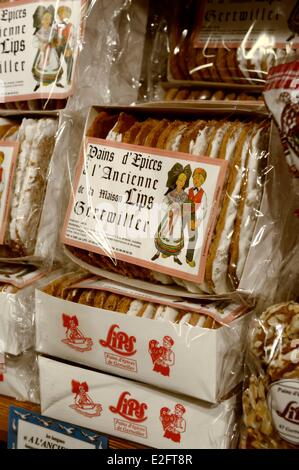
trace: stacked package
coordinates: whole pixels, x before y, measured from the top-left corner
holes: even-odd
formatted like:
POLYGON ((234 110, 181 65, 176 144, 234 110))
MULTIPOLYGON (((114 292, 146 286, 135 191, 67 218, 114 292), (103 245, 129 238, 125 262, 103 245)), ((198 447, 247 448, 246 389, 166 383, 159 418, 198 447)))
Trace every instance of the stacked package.
POLYGON ((244 341, 248 318, 245 307, 227 302, 191 303, 182 299, 159 295, 93 276, 86 272, 77 271, 61 274, 41 291, 36 290, 36 303, 37 351, 68 361, 66 364, 43 358, 39 360, 41 390, 41 407, 44 414, 151 446, 162 448, 227 448, 235 445, 238 436, 236 422, 239 413, 237 389, 242 380, 244 341), (70 361, 106 372, 114 376, 68 365, 70 361), (134 379, 129 381, 119 377, 134 379))
POLYGON ((34 286, 43 277, 43 273, 35 267, 31 265, 18 265, 6 264, 0 266, 0 336, 1 354, 4 354, 4 363, 0 381, 0 395, 6 395, 20 400, 38 402, 39 398, 38 391, 39 390, 36 357, 35 351, 33 351, 35 339, 34 322, 34 286))

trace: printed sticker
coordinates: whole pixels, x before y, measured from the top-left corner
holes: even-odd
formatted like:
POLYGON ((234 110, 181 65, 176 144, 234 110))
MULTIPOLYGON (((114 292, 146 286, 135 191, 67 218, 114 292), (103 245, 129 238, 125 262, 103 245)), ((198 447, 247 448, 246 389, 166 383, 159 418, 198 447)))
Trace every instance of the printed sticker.
POLYGON ((272 414, 273 422, 277 431, 281 438, 295 445, 299 445, 299 380, 287 379, 289 380, 281 380, 272 384, 269 391, 268 398, 268 404, 272 414))
POLYGON ((14 2, 1 4, 0 17, 0 102, 5 102, 44 98, 50 98, 61 99, 70 96, 73 92, 74 75, 79 49, 82 41, 86 0, 15 0, 14 2))
POLYGON ((87 138, 86 151, 82 152, 75 179, 74 187, 65 220, 62 237, 64 243, 161 272, 199 283, 203 281, 207 254, 212 235, 228 162, 223 160, 112 142, 99 139, 87 138))
POLYGON ((198 25, 194 41, 194 46, 202 48, 235 47, 241 46, 244 49, 252 48, 252 51, 247 51, 246 58, 251 59, 259 48, 264 51, 268 48, 282 48, 286 47, 287 41, 292 41, 292 47, 298 48, 299 44, 298 37, 294 37, 298 31, 298 7, 296 0, 289 0, 285 3, 280 0, 250 0, 245 2, 228 0, 207 0, 200 3, 198 14, 198 25))

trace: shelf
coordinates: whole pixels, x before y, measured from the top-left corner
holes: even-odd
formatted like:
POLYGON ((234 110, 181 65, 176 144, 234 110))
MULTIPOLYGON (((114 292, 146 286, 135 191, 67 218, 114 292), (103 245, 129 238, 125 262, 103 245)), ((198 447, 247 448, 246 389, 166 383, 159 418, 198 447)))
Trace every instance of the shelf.
MULTIPOLYGON (((20 402, 10 398, 2 396, 0 396, 0 441, 7 441, 8 416, 9 412, 9 407, 13 405, 17 406, 22 407, 29 410, 40 413, 40 407, 34 404, 25 402, 20 402)), ((141 449, 146 447, 139 444, 134 443, 111 436, 107 436, 109 439, 109 447, 112 449, 141 449)))

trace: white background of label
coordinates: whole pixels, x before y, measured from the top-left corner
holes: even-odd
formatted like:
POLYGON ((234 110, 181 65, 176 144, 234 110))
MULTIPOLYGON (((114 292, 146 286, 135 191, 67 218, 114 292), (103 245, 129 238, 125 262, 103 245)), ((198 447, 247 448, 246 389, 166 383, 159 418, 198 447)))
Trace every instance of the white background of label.
MULTIPOLYGON (((195 40, 195 46, 202 47, 222 47, 226 44, 243 45, 244 48, 249 47, 265 47, 269 46, 276 47, 279 45, 284 48, 286 41, 291 34, 287 24, 287 21, 296 3, 296 0, 275 0, 270 2, 269 0, 260 1, 250 0, 246 2, 233 2, 230 0, 223 0, 220 4, 219 0, 208 0, 204 6, 203 22, 199 27, 195 40), (263 19, 255 23, 254 19, 250 19, 250 11, 255 12, 258 8, 260 13, 264 8, 267 14, 271 9, 280 13, 280 21, 263 19), (232 21, 232 14, 234 11, 239 12, 244 12, 248 19, 243 21, 232 21), (224 15, 218 21, 212 20, 213 16, 208 14, 209 21, 205 20, 205 13, 211 11, 216 11, 218 16, 220 12, 224 12, 224 15), (229 21, 225 21, 225 14, 230 12, 229 21), (253 31, 250 30, 254 24, 253 31)), ((291 42, 293 46, 299 47, 299 39, 298 36, 291 42)))
MULTIPOLYGON (((9 61, 10 60, 26 61, 24 71, 5 73, 3 69, 0 74, 0 101, 2 102, 23 99, 29 98, 50 97, 54 95, 59 95, 56 97, 67 97, 71 92, 72 85, 66 85, 66 64, 63 58, 61 58, 61 63, 64 71, 60 81, 64 88, 58 87, 54 83, 47 85, 41 84, 39 89, 34 93, 34 89, 37 83, 32 74, 32 68, 38 49, 38 41, 34 34, 35 30, 33 26, 33 15, 39 5, 44 5, 46 8, 51 5, 57 10, 61 5, 70 7, 72 11, 70 21, 74 26, 77 36, 77 47, 79 43, 81 13, 81 0, 65 0, 61 1, 57 0, 44 0, 27 3, 26 1, 12 4, 1 5, 0 14, 0 31, 7 27, 16 27, 20 25, 26 24, 25 35, 18 34, 10 38, 13 40, 25 39, 25 51, 19 53, 15 55, 11 53, 0 54, 0 64, 3 64, 4 60, 9 61), (26 9, 27 11, 26 18, 16 19, 10 22, 2 20, 3 10, 7 9, 11 12, 26 9)), ((76 56, 77 52, 75 51, 74 56, 73 72, 74 74, 76 56)), ((1 41, 6 38, 2 37, 1 41)))
POLYGON ((228 393, 242 380, 242 344, 247 323, 246 316, 237 320, 230 325, 214 330, 171 323, 125 315, 79 304, 52 297, 36 289, 36 351, 51 355, 119 375, 152 384, 162 388, 193 396, 211 402, 215 402, 219 399, 220 391, 222 396, 228 393), (116 367, 108 366, 105 361, 105 353, 117 354, 110 349, 99 344, 99 340, 106 340, 109 329, 114 324, 120 325, 118 330, 136 338, 135 348, 137 352, 127 358, 137 361, 137 373, 116 367), (160 346, 165 335, 171 336, 174 341, 175 365, 171 367, 170 376, 165 377, 158 373, 153 371, 153 365, 148 349, 148 344, 151 339, 159 340, 160 346), (62 341, 65 337, 66 328, 62 325, 62 313, 69 315, 76 315, 79 322, 79 328, 82 333, 93 340, 93 347, 91 351, 81 352, 74 350, 62 341))
MULTIPOLYGON (((69 218, 64 228, 63 241, 66 243, 99 252, 99 248, 112 256, 118 258, 118 254, 123 254, 122 250, 129 252, 124 254, 124 258, 128 261, 134 262, 132 258, 142 262, 143 266, 169 274, 177 275, 178 277, 201 282, 204 276, 202 255, 207 235, 207 231, 212 214, 213 204, 218 187, 224 162, 220 160, 210 162, 197 156, 197 161, 190 160, 179 154, 170 158, 156 154, 151 148, 148 152, 135 146, 134 150, 131 146, 115 147, 111 144, 103 142, 97 144, 88 142, 85 156, 89 154, 90 144, 100 149, 104 148, 115 154, 113 162, 108 162, 92 159, 87 167, 87 176, 83 172, 87 164, 83 165, 69 218), (134 186, 101 178, 103 167, 108 166, 117 171, 135 174, 145 177, 158 180, 156 192, 150 189, 140 188, 143 194, 154 195, 154 204, 161 206, 167 189, 168 172, 178 161, 184 167, 190 163, 192 173, 195 168, 201 167, 207 171, 207 178, 202 187, 206 194, 208 207, 205 218, 200 224, 198 230, 198 236, 194 260, 200 260, 196 267, 190 267, 186 262, 186 252, 189 240, 187 223, 184 231, 185 245, 178 257, 184 263, 180 266, 174 262, 174 257, 164 258, 160 257, 152 263, 151 258, 157 253, 154 238, 164 214, 152 219, 149 215, 154 216, 155 210, 138 209, 124 203, 117 209, 117 203, 99 198, 100 190, 106 190, 110 193, 122 196, 122 200, 125 201, 124 191, 134 186), (101 210, 107 208, 118 213, 117 217, 121 213, 135 214, 135 219, 150 220, 149 226, 150 234, 141 237, 142 230, 128 229, 126 233, 120 230, 119 234, 114 229, 115 224, 104 223, 91 215, 86 218, 86 211, 81 215, 77 215, 73 209, 78 201, 83 201, 86 207, 97 209, 100 201, 101 210), (143 157, 163 162, 160 172, 144 168, 140 171, 133 166, 130 158, 127 165, 122 165, 123 156, 129 151, 139 154, 143 157), (129 246, 127 242, 123 243, 119 238, 125 236, 131 240, 141 242, 140 246, 129 246), (101 165, 95 172, 93 177, 94 165, 101 165), (116 241, 110 239, 116 233, 116 241), (197 273, 202 270, 200 279, 197 273), (84 187, 83 193, 77 191, 84 187), (94 190, 93 196, 89 193, 94 190)), ((191 176, 188 186, 185 190, 187 194, 193 184, 191 176)), ((143 227, 143 223, 140 223, 139 227, 143 227)))
POLYGON ((42 414, 106 433, 158 448, 182 449, 201 448, 215 449, 228 448, 231 443, 232 426, 235 420, 234 406, 235 402, 235 397, 214 406, 184 397, 168 394, 159 390, 126 380, 57 362, 43 357, 39 357, 42 414), (124 391, 130 392, 132 398, 148 405, 146 412, 147 419, 140 424, 147 428, 147 438, 127 434, 114 430, 114 418, 125 419, 110 411, 109 406, 116 406, 120 396, 124 391), (161 407, 168 407, 172 413, 177 402, 181 404, 187 409, 183 417, 186 421, 186 432, 182 434, 180 444, 173 442, 169 439, 163 437, 163 428, 159 419, 161 407), (100 416, 90 418, 80 414, 70 407, 74 402, 74 395, 71 391, 71 380, 86 381, 89 387, 88 393, 94 402, 102 405, 103 409, 100 416))
POLYGON ((273 383, 269 391, 268 401, 274 424, 277 431, 281 438, 296 445, 299 445, 299 420, 296 424, 291 422, 278 415, 277 411, 281 413, 290 402, 296 402, 293 406, 299 408, 299 380, 286 379, 273 383))
POLYGON ((42 442, 46 441, 57 446, 52 448, 48 447, 48 449, 95 449, 95 446, 89 443, 82 440, 77 439, 44 427, 19 419, 18 424, 17 449, 47 449, 47 448, 37 444, 28 442, 32 437, 34 441, 38 438, 38 442, 42 442), (59 442, 51 439, 52 436, 57 439, 59 439, 59 442), (48 434, 50 438, 47 437, 48 434))

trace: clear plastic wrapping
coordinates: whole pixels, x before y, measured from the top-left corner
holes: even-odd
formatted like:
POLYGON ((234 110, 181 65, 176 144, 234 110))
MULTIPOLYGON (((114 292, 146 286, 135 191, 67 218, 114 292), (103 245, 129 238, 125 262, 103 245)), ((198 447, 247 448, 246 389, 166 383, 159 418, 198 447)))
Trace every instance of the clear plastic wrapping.
POLYGON ((3 395, 11 397, 21 401, 27 401, 35 403, 39 403, 39 382, 38 371, 37 356, 34 351, 28 351, 18 356, 5 355, 5 365, 4 372, 0 380, 0 395, 3 395))
POLYGON ((286 448, 298 449, 299 443, 298 423, 299 419, 298 409, 299 385, 299 304, 291 301, 275 305, 270 307, 255 319, 250 335, 247 359, 247 379, 244 386, 243 397, 243 426, 240 444, 242 448, 277 449, 286 448))
POLYGON ((1 82, 0 100, 2 108, 24 110, 46 110, 61 109, 65 107, 68 99, 75 91, 79 80, 78 69, 79 56, 86 53, 84 34, 86 20, 93 10, 95 0, 53 0, 46 0, 36 3, 34 0, 25 4, 20 0, 15 0, 0 5, 0 12, 3 19, 0 30, 1 38, 5 39, 2 43, 2 52, 0 64, 1 82))
POLYGON ((233 2, 226 0, 220 2, 216 0, 199 2, 192 0, 187 2, 176 2, 175 11, 171 10, 169 17, 169 60, 168 79, 173 80, 220 82, 227 86, 233 84, 251 86, 264 84, 269 68, 286 57, 296 57, 298 48, 297 25, 298 6, 296 0, 286 2, 282 5, 281 1, 241 2, 233 2))
MULTIPOLYGON (((182 108, 164 106, 117 107, 91 108, 86 122, 85 135, 75 177, 71 172, 71 196, 62 235, 68 257, 96 274, 151 290, 163 289, 165 293, 199 297, 212 296, 224 297, 236 293, 266 296, 267 288, 275 295, 281 261, 288 247, 281 247, 281 232, 290 211, 286 201, 287 195, 283 190, 289 179, 284 161, 279 158, 281 150, 280 142, 265 115, 210 105, 182 108), (165 242, 161 228, 168 214, 168 221, 175 220, 175 230, 181 227, 173 253, 161 245, 165 242), (226 167, 222 188, 209 178, 217 165, 226 167), (142 234, 130 226, 129 217, 136 222, 141 214, 148 223, 148 231, 142 234), (184 186, 178 199, 172 201, 176 193, 173 178, 176 171, 184 174, 184 186), (195 218, 198 236, 194 238, 194 207, 199 211, 195 218), (186 206, 186 218, 175 215, 180 213, 186 206), (161 193, 147 186, 147 184, 155 184, 161 193), (131 249, 134 244, 142 244, 142 249, 131 249), (204 205, 212 211, 205 217, 204 205), (197 276, 198 268, 202 269, 201 281, 197 276), (262 280, 258 274, 262 269, 265 274, 262 280), (148 169, 145 165, 156 165, 156 169, 148 169), (194 175, 203 174, 198 183, 194 175), (281 199, 276 197, 278 191, 282 192, 281 199), (122 159, 130 154, 131 161, 122 159), (213 189, 218 196, 213 200, 213 189), (210 228, 207 239, 205 229, 210 228), (127 199, 130 193, 133 199, 127 199), (174 202, 173 208, 168 202, 174 202)), ((79 141, 79 134, 72 113, 65 117, 65 126, 70 130, 69 139, 79 141), (71 121, 75 124, 72 129, 66 123, 71 121)), ((67 148, 68 167, 73 168, 78 143, 67 148)))
POLYGON ((59 276, 41 291, 36 290, 36 347, 39 352, 62 359, 80 363, 87 366, 147 383, 172 391, 215 403, 227 396, 242 382, 244 347, 249 315, 246 307, 229 301, 215 302, 196 302, 175 297, 151 293, 91 275, 85 272, 75 271, 59 276))
POLYGON ((38 281, 44 274, 35 267, 30 265, 17 266, 19 265, 0 265, 0 340, 3 345, 4 352, 13 355, 17 355, 34 346, 34 340, 35 336, 34 327, 34 281, 38 281))
POLYGON ((96 0, 92 12, 87 22, 84 52, 81 56, 78 68, 78 78, 76 92, 68 102, 67 108, 71 110, 79 110, 94 104, 107 104, 112 103, 129 104, 137 101, 142 85, 141 71, 145 44, 145 37, 147 22, 148 0, 96 0))
POLYGON ((85 427, 90 426, 91 417, 93 429, 156 448, 181 449, 193 449, 197 448, 220 449, 235 447, 238 436, 238 404, 237 397, 233 396, 220 404, 212 406, 198 400, 192 400, 180 395, 169 394, 158 389, 135 382, 76 367, 39 356, 39 362, 41 397, 41 410, 44 415, 64 420, 85 427))
MULTIPOLYGON (((0 239, 0 261, 31 261, 40 261, 37 253, 39 245, 43 243, 39 236, 48 183, 51 179, 51 162, 58 125, 57 115, 24 114, 21 113, 2 118, 0 124, 1 140, 0 144, 1 150, 0 157, 1 203, 0 216, 1 220, 0 239)), ((56 221, 52 218, 51 225, 56 227, 56 221)), ((55 206, 55 199, 51 203, 55 206)))

